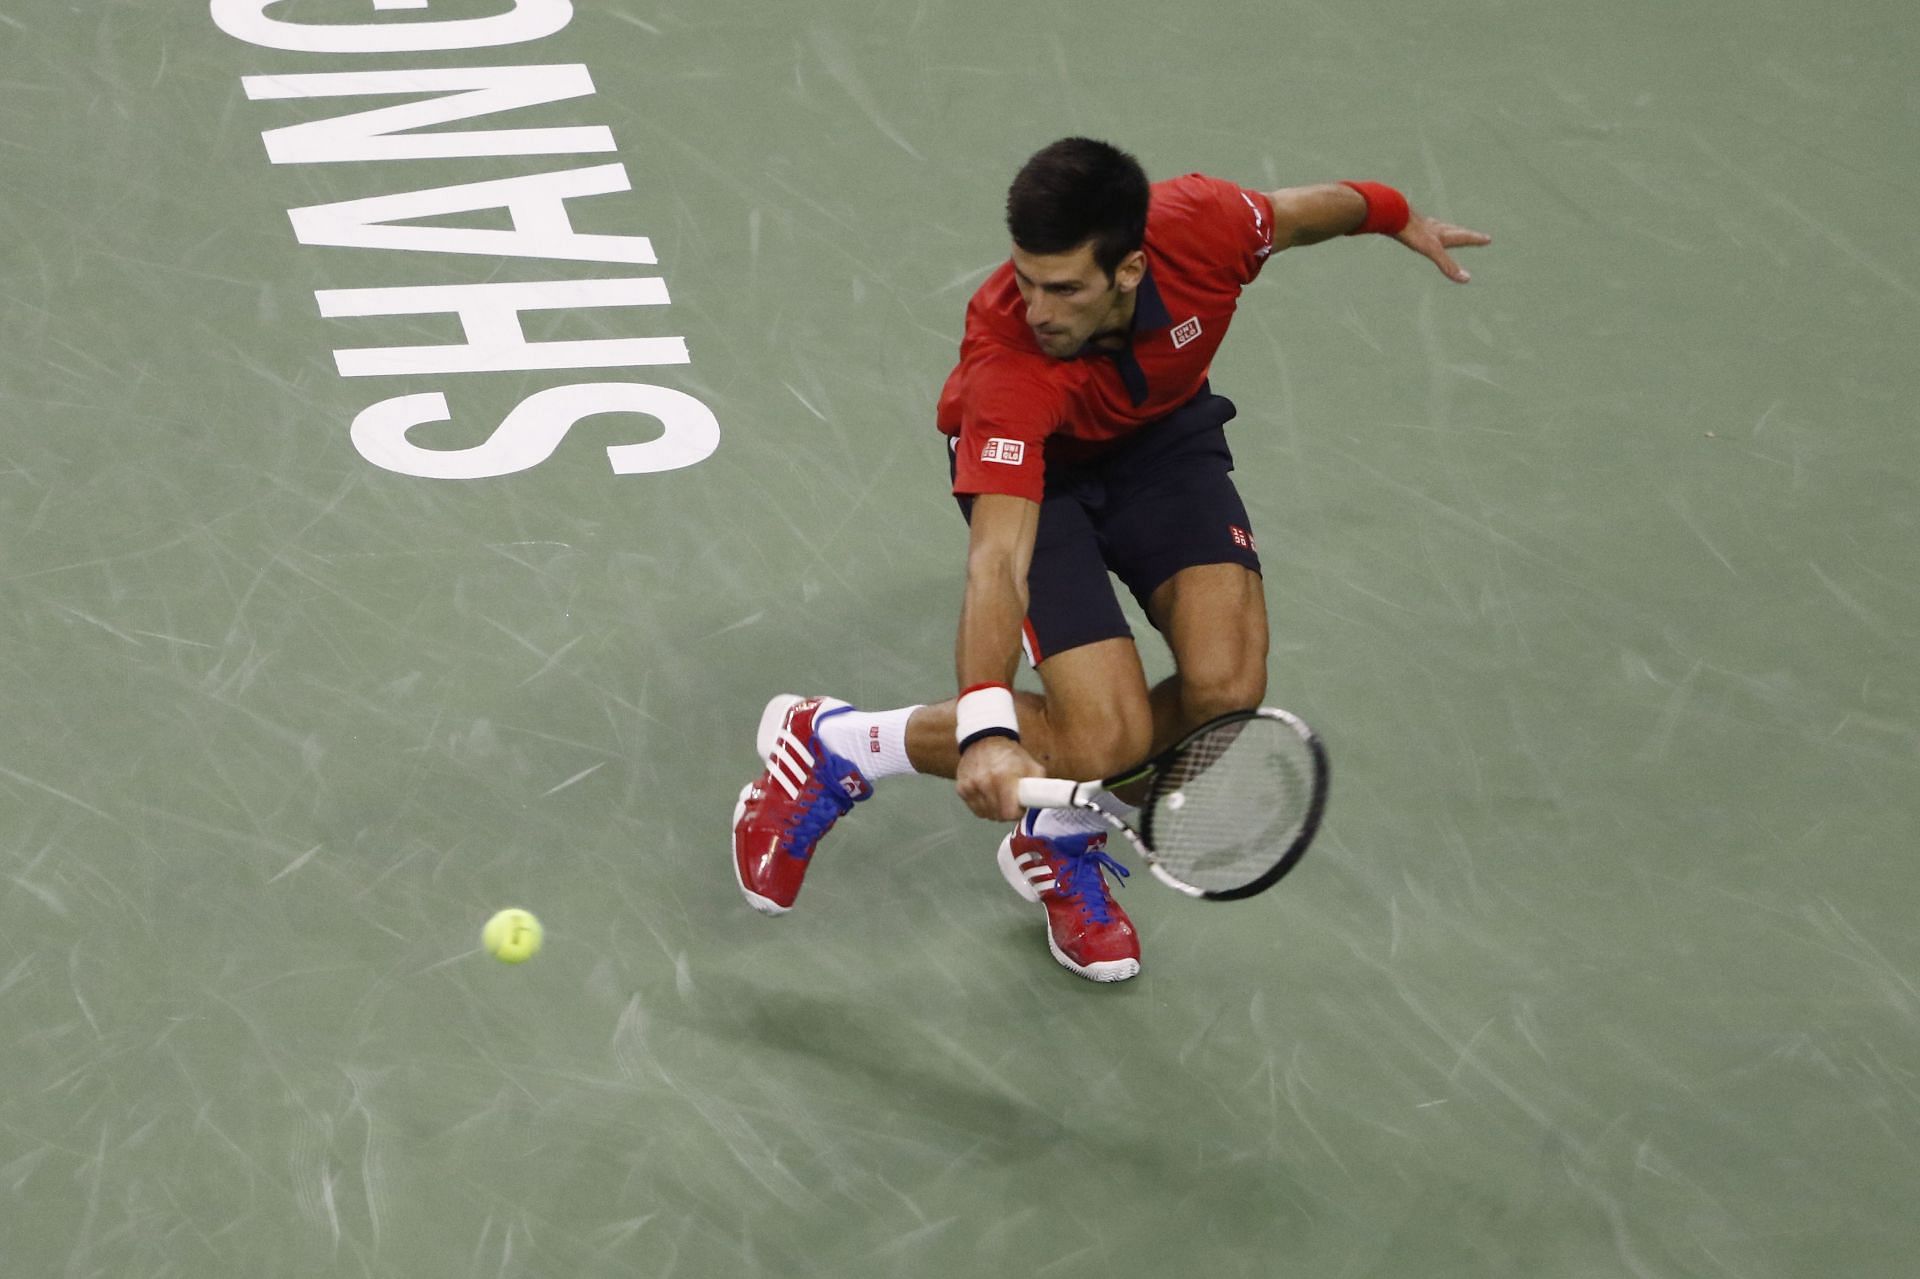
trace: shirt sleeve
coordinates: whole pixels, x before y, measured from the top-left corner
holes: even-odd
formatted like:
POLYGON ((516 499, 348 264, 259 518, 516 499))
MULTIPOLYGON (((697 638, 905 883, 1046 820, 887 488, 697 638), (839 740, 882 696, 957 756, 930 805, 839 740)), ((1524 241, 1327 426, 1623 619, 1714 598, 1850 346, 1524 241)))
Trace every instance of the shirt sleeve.
POLYGON ((1179 181, 1190 199, 1196 237, 1205 247, 1210 260, 1241 286, 1254 281, 1273 250, 1273 213, 1266 194, 1220 179, 1192 173, 1179 181))
POLYGON ((1008 354, 989 357, 968 370, 958 390, 959 429, 955 445, 955 473, 953 492, 957 495, 1006 494, 1041 502, 1045 486, 1045 442, 1061 421, 1059 388, 1029 361, 1008 354))

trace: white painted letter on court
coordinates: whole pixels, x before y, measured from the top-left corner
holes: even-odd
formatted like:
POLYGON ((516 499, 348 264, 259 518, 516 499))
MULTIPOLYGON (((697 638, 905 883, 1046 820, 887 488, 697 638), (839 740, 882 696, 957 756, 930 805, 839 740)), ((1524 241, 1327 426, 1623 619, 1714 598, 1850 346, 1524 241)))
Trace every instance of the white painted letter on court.
POLYGON ((299 242, 310 245, 644 264, 657 262, 648 237, 581 234, 573 230, 565 201, 572 198, 629 191, 630 185, 624 165, 612 165, 486 181, 300 208, 288 212, 299 242), (512 229, 391 225, 396 222, 502 207, 511 215, 512 229))
MULTIPOLYGON (((544 38, 564 28, 572 18, 572 0, 517 0, 511 11, 485 18, 326 25, 282 21, 267 17, 265 11, 282 0, 211 0, 211 17, 217 26, 233 37, 258 46, 300 52, 383 53, 476 48, 513 44, 544 38)), ((425 8, 418 0, 370 0, 374 9, 425 8)))
POLYGON ((322 315, 329 318, 457 313, 466 336, 464 344, 335 350, 336 366, 343 377, 678 364, 690 362, 685 340, 681 336, 541 342, 528 342, 519 315, 526 310, 666 305, 669 300, 665 283, 657 277, 465 285, 323 290, 315 294, 322 315))
POLYGON ((550 458, 571 428, 583 419, 597 414, 636 413, 656 418, 664 429, 662 436, 647 443, 609 446, 606 453, 615 474, 655 473, 690 467, 713 455, 721 437, 715 416, 702 402, 680 391, 646 384, 594 383, 555 387, 530 396, 513 410, 485 442, 462 450, 426 449, 408 441, 407 432, 415 426, 450 420, 450 412, 444 394, 430 393, 393 398, 371 406, 357 416, 350 433, 355 449, 371 463, 397 473, 432 479, 470 479, 498 477, 526 470, 550 458))
POLYGON ((419 133, 410 131, 536 105, 589 96, 595 92, 587 67, 579 64, 432 69, 249 76, 241 81, 250 100, 433 94, 438 96, 269 130, 261 136, 273 164, 324 163, 375 160, 613 152, 617 146, 605 125, 419 133))

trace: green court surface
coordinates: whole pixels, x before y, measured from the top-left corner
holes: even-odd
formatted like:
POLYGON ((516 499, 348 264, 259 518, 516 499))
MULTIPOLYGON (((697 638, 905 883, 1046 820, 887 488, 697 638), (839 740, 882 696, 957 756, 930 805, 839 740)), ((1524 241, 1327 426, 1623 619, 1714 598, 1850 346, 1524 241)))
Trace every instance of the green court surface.
MULTIPOLYGON (((374 51, 263 48, 220 28, 258 3, 15 3, 0 7, 0 904, 0 1274, 6 1277, 1205 1276, 1383 1279, 1901 1279, 1920 1268, 1920 673, 1920 446, 1917 23, 1895 0, 1429 4, 585 3, 557 31, 493 47, 374 51), (1328 828, 1295 875, 1251 903, 1191 904, 1136 873, 1122 897, 1143 932, 1143 975, 1106 989, 1066 974, 992 864, 998 836, 934 780, 889 781, 824 844, 798 911, 769 921, 742 904, 723 850, 761 704, 780 691, 829 692, 874 708, 948 696, 963 543, 931 414, 972 288, 1006 253, 999 203, 1025 155, 1074 131, 1128 145, 1157 177, 1198 169, 1263 187, 1362 176, 1401 185, 1419 208, 1494 234, 1462 289, 1390 242, 1344 241, 1276 256, 1249 294, 1215 371, 1265 564, 1274 628, 1270 697, 1322 728, 1336 766, 1328 828), (618 150, 271 163, 263 132, 448 93, 248 96, 242 78, 580 64, 594 92, 422 130, 607 128, 618 150), (569 201, 577 233, 650 238, 652 264, 300 243, 288 210, 617 163, 631 188, 569 201), (670 300, 526 312, 530 342, 684 338, 687 363, 343 376, 334 351, 461 343, 453 313, 324 314, 316 292, 659 278, 670 300), (451 417, 409 437, 422 452, 471 449, 531 395, 591 381, 657 386, 711 411, 719 446, 692 466, 616 474, 606 448, 639 445, 654 465, 699 455, 699 432, 629 411, 580 422, 540 465, 489 478, 427 478, 371 464, 350 435, 369 405, 442 392, 451 417), (508 904, 541 914, 548 946, 520 968, 479 952, 481 922, 508 904)), ((279 31, 497 20, 566 6, 435 0, 431 10, 296 0, 267 8, 279 31)), ((509 230, 500 208, 409 224, 509 230)))

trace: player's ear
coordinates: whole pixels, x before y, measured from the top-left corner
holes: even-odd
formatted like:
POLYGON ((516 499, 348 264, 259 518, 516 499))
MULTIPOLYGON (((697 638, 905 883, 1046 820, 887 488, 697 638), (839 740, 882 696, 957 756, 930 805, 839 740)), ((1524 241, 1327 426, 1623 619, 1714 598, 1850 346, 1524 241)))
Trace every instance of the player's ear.
POLYGON ((1143 250, 1135 250, 1120 261, 1114 272, 1114 282, 1122 293, 1131 293, 1138 287, 1144 276, 1146 263, 1143 250))

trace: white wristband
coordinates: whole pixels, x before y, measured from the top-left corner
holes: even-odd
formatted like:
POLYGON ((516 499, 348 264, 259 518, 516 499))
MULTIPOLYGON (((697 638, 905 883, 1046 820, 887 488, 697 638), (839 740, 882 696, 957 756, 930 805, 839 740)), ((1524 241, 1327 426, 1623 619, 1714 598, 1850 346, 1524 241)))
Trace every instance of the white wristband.
POLYGON ((1020 737, 1013 695, 1008 687, 996 684, 975 687, 962 694, 956 704, 956 742, 961 752, 985 737, 996 736, 1018 741, 1020 737))

